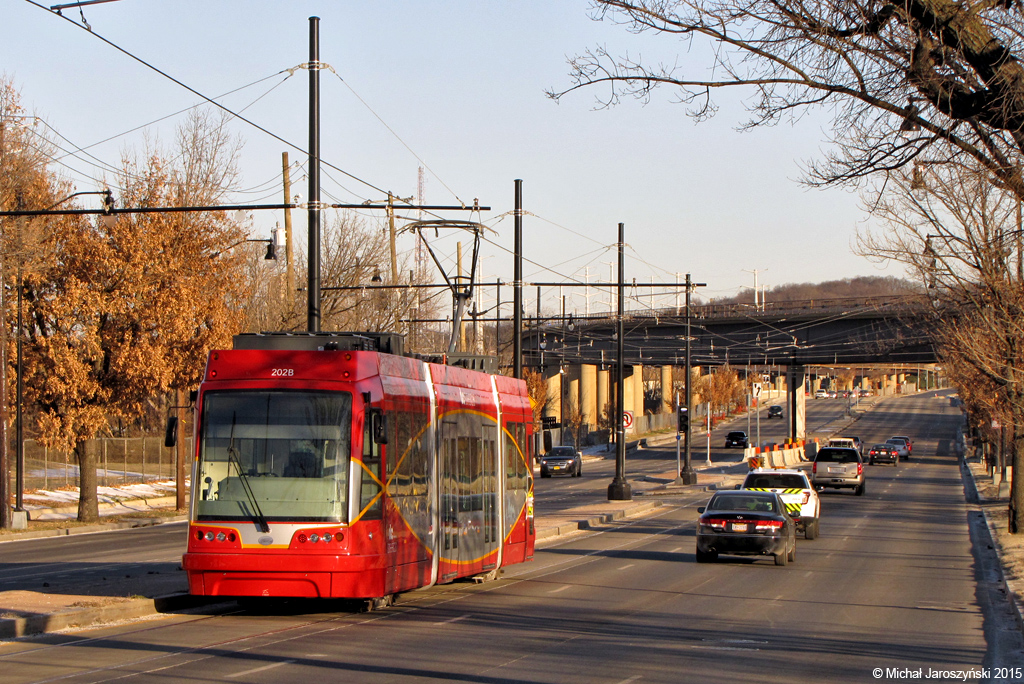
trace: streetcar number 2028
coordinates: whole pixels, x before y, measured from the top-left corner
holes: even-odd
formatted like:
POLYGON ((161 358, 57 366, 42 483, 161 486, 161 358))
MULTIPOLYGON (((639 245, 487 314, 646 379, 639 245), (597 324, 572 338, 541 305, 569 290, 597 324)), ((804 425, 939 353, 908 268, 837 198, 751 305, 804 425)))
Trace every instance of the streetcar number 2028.
POLYGON ((273 368, 271 373, 272 377, 289 377, 294 376, 294 368, 273 368))

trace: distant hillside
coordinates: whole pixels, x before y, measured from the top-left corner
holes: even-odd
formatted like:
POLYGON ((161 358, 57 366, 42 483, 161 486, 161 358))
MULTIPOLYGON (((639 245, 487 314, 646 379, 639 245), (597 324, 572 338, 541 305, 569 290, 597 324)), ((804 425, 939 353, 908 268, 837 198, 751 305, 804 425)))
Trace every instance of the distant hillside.
MULTIPOLYGON (((814 299, 876 296, 920 293, 920 288, 914 282, 890 276, 865 276, 817 283, 786 284, 767 290, 766 300, 770 303, 784 301, 802 301, 814 299)), ((742 303, 754 303, 753 289, 748 287, 735 296, 712 299, 711 303, 719 304, 742 303)))

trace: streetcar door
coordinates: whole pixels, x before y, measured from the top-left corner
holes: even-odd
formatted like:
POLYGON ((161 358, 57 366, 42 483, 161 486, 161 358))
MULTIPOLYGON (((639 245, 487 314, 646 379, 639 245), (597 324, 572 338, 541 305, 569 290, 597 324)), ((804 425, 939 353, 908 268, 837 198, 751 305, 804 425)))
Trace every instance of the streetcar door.
POLYGON ((499 548, 501 539, 499 513, 499 507, 501 484, 498 448, 498 424, 490 425, 485 423, 482 432, 481 449, 482 485, 482 521, 483 527, 482 534, 484 545, 483 551, 485 560, 483 570, 491 570, 497 568, 498 558, 495 553, 499 548))
POLYGON ((438 544, 439 562, 439 582, 446 582, 456 577, 460 558, 459 497, 458 423, 456 419, 448 418, 441 421, 439 472, 437 476, 439 491, 439 515, 441 522, 441 533, 438 544))

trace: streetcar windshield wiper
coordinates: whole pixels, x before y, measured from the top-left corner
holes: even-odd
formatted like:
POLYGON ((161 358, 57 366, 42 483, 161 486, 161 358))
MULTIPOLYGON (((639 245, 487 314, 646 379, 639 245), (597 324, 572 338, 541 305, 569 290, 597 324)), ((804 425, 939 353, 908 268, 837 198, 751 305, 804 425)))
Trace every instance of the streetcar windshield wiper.
POLYGON ((252 508, 253 515, 252 516, 254 521, 263 533, 269 533, 270 529, 267 521, 250 486, 248 479, 243 470, 235 448, 234 435, 236 417, 233 413, 232 426, 228 451, 228 459, 229 463, 234 465, 238 473, 240 483, 252 508))

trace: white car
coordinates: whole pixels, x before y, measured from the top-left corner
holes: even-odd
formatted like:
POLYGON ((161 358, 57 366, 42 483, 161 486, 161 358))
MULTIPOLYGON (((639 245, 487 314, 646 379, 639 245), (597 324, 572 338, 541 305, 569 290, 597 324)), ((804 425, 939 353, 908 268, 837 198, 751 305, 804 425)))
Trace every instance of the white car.
POLYGON ((749 472, 740 488, 747 490, 773 492, 778 494, 782 500, 790 517, 796 522, 798 531, 802 529, 806 539, 814 539, 819 536, 820 499, 816 490, 809 481, 805 472, 801 470, 787 469, 758 468, 749 472))
POLYGON ((815 399, 829 398, 829 392, 826 390, 820 389, 815 392, 815 399))

